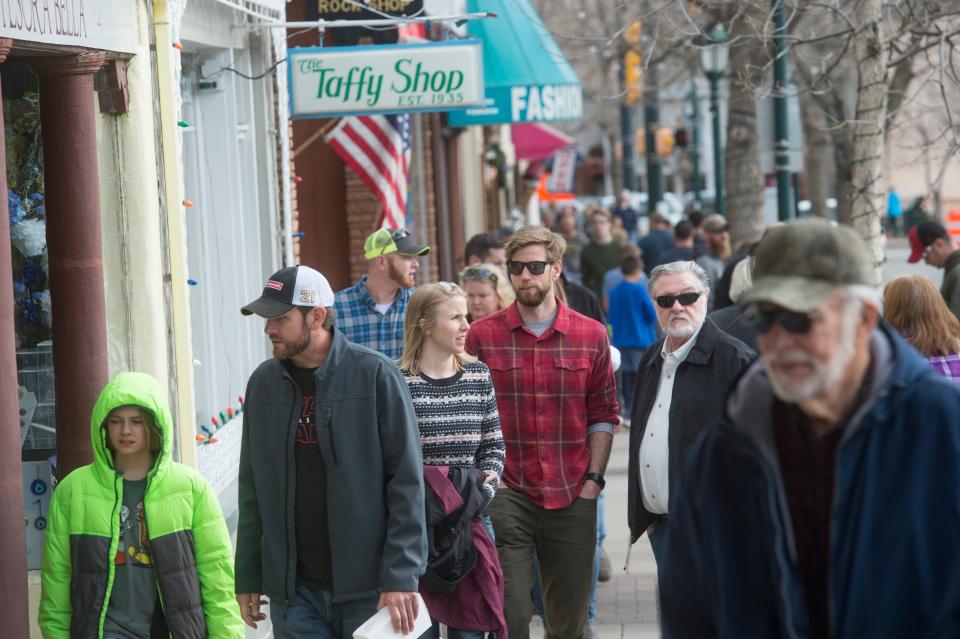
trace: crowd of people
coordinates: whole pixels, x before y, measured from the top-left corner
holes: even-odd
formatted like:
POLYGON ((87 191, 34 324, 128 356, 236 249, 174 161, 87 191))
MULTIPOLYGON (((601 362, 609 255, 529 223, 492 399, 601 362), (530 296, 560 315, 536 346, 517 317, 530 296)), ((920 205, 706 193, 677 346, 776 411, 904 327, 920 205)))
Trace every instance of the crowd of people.
POLYGON ((269 619, 275 638, 346 638, 380 608, 387 608, 396 632, 410 634, 419 615, 430 615, 428 638, 468 639, 528 637, 532 615, 541 614, 547 638, 574 639, 593 637, 597 583, 610 577, 603 558, 605 472, 616 431, 630 429, 626 503, 632 544, 646 533, 657 563, 661 625, 665 637, 947 637, 960 632, 960 385, 960 252, 941 225, 926 221, 910 230, 911 258, 946 269, 942 291, 923 276, 898 278, 878 292, 873 259, 853 230, 814 219, 770 227, 759 242, 733 248, 724 216, 694 213, 674 225, 655 212, 641 236, 636 213, 623 198, 615 211, 561 209, 552 226, 528 226, 508 235, 482 234, 469 239, 458 281, 416 285, 420 257, 431 250, 405 229, 378 229, 363 244, 367 270, 355 285, 335 293, 324 276, 308 266, 289 266, 269 276, 258 298, 239 310, 263 319, 273 355, 252 372, 245 392, 235 552, 211 487, 198 473, 173 461, 173 423, 157 382, 142 373, 123 373, 106 385, 89 419, 96 461, 62 479, 53 495, 43 561, 39 626, 46 637, 235 637, 269 619))

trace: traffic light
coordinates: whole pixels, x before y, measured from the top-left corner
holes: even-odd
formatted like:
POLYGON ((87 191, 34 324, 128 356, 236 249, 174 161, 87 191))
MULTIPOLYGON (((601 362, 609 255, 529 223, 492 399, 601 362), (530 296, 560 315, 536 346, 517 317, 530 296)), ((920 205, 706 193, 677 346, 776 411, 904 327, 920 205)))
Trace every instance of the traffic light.
POLYGON ((675 130, 674 135, 676 146, 682 149, 688 145, 689 141, 688 134, 685 128, 680 127, 675 130))
POLYGON ((629 105, 635 104, 642 98, 643 92, 643 72, 640 54, 632 50, 628 50, 624 56, 624 77, 625 103, 629 105))
POLYGON ((659 127, 655 133, 656 153, 661 156, 670 156, 673 152, 675 143, 674 130, 668 127, 659 127))

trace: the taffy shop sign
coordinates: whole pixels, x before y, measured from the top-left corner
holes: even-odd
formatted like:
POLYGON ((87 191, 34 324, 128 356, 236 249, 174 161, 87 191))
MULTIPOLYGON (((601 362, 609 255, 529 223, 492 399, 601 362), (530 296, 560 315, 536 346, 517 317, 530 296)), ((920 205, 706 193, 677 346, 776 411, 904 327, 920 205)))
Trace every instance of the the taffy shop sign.
POLYGON ((288 51, 288 73, 292 118, 324 117, 373 113, 392 113, 422 111, 440 111, 481 104, 484 98, 484 90, 481 43, 475 40, 419 44, 319 48, 293 48, 288 51))

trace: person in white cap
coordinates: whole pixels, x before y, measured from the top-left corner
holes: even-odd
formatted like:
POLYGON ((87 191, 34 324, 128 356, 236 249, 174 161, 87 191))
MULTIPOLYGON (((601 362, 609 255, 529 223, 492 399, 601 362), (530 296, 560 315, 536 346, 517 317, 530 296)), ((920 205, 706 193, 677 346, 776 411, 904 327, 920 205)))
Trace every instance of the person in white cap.
POLYGON ((427 557, 421 449, 417 421, 406 384, 395 363, 382 354, 348 341, 335 327, 334 294, 324 276, 309 267, 295 266, 282 269, 268 278, 261 296, 240 310, 245 315, 256 314, 266 319, 265 333, 273 345, 273 357, 260 365, 250 377, 245 397, 239 476, 239 513, 236 556, 236 592, 243 619, 251 628, 267 617, 260 612, 262 594, 269 596, 273 637, 347 637, 380 608, 389 607, 395 630, 409 634, 419 610, 416 595, 427 557))

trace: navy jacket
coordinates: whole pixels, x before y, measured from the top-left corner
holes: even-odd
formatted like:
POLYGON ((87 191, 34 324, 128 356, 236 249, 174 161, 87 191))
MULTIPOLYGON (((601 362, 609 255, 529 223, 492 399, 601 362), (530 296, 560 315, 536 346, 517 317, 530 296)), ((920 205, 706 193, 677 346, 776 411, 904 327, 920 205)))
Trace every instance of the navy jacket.
MULTIPOLYGON (((960 386, 939 376, 890 328, 882 325, 871 338, 872 368, 867 400, 851 417, 837 453, 828 580, 828 601, 831 639, 903 637, 960 637, 960 386)), ((772 393, 761 362, 756 362, 736 385, 727 403, 726 418, 715 428, 706 429, 689 453, 676 499, 671 501, 671 522, 666 551, 669 570, 660 576, 663 637, 809 637, 811 632, 796 564, 792 525, 777 461, 771 421, 772 393)))

